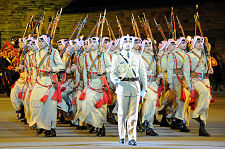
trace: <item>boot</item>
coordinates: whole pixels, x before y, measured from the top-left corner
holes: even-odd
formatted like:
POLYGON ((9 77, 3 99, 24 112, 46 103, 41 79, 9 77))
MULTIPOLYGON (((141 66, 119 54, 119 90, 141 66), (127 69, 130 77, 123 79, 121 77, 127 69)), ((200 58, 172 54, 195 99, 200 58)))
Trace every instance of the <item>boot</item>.
POLYGON ((142 131, 143 132, 142 126, 141 125, 139 121, 138 120, 137 127, 137 131, 140 132, 142 131))
POLYGON ((89 131, 90 134, 96 133, 96 128, 92 126, 91 125, 91 129, 89 131))
POLYGON ((146 131, 146 136, 159 136, 158 133, 154 132, 154 130, 152 128, 148 128, 146 131))
POLYGON ((180 128, 180 132, 190 132, 190 131, 186 125, 182 122, 181 121, 180 128))
POLYGON ((99 129, 98 133, 95 135, 100 136, 105 136, 106 135, 105 132, 105 126, 103 124, 103 127, 99 129))
POLYGON ((155 115, 154 114, 154 119, 153 124, 159 125, 160 123, 157 119, 155 115))
POLYGON ((170 128, 171 126, 171 129, 180 129, 180 128, 182 121, 178 119, 175 119, 175 121, 172 121, 170 128))
POLYGON ((40 128, 41 129, 37 129, 36 135, 39 135, 43 133, 44 131, 44 129, 40 128))
POLYGON ((56 137, 56 133, 55 129, 50 129, 52 130, 46 130, 45 133, 45 137, 56 137))
POLYGON ((170 127, 170 125, 166 117, 166 115, 163 115, 162 119, 160 123, 160 127, 170 127))
POLYGON ((199 132, 199 136, 205 136, 209 137, 211 135, 206 131, 205 126, 205 125, 204 121, 201 121, 200 124, 199 132))

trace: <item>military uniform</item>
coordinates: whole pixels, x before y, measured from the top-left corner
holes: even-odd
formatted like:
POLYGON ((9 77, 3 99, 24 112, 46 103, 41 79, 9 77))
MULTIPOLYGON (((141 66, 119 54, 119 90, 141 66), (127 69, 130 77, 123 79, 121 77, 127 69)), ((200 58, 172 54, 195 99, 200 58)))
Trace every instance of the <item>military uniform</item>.
MULTIPOLYGON (((113 83, 117 85, 116 92, 117 96, 118 108, 118 124, 119 136, 121 143, 124 143, 124 140, 126 136, 126 127, 127 129, 128 135, 129 145, 136 145, 136 130, 138 115, 138 109, 140 98, 140 93, 141 91, 140 86, 139 79, 143 86, 142 90, 146 93, 147 87, 147 77, 144 63, 140 55, 138 56, 134 54, 129 50, 129 51, 122 50, 121 53, 115 56, 112 62, 112 65, 110 77, 113 83), (126 118, 127 120, 127 128, 126 125, 126 118)), ((126 36, 121 39, 122 40, 126 39, 129 40, 133 40, 126 36)), ((123 43, 122 41, 120 44, 122 49, 123 43)))

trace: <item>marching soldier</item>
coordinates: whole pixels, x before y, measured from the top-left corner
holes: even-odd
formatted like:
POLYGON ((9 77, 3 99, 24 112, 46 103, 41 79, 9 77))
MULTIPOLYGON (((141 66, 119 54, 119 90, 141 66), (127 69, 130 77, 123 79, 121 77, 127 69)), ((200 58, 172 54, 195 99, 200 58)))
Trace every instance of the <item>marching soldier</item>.
POLYGON ((105 128, 104 123, 106 123, 107 107, 107 103, 111 102, 109 97, 108 97, 110 93, 106 77, 106 76, 108 72, 109 74, 111 65, 109 56, 105 53, 100 51, 99 46, 99 38, 97 37, 92 37, 90 41, 91 52, 89 54, 85 55, 84 62, 84 69, 83 73, 84 85, 85 89, 84 89, 83 93, 86 94, 85 102, 86 106, 82 111, 83 117, 82 119, 86 121, 85 122, 89 124, 94 128, 99 128, 99 130, 97 134, 97 136, 105 136, 105 128))
POLYGON ((36 54, 35 61, 34 63, 37 69, 37 77, 36 82, 33 88, 30 99, 30 103, 33 108, 31 110, 31 118, 29 126, 31 127, 32 126, 36 124, 37 128, 37 136, 45 131, 45 136, 48 137, 55 137, 56 135, 56 130, 55 132, 56 127, 57 111, 57 102, 61 102, 59 101, 63 99, 59 97, 61 96, 61 95, 59 82, 58 84, 57 80, 57 76, 52 73, 56 73, 65 68, 60 57, 59 52, 55 49, 51 47, 50 43, 50 39, 47 35, 43 35, 39 37, 38 38, 40 50, 36 54))
POLYGON ((146 131, 146 135, 153 136, 158 136, 158 135, 153 129, 154 116, 156 111, 156 102, 158 99, 158 83, 156 70, 157 68, 156 67, 157 63, 155 58, 154 55, 152 43, 150 40, 144 40, 142 43, 142 58, 144 62, 147 74, 147 91, 144 102, 143 103, 142 118, 142 122, 140 123, 144 123, 144 126, 146 131))
POLYGON ((119 142, 123 144, 125 143, 126 131, 127 129, 128 135, 129 145, 136 146, 136 130, 138 115, 138 110, 140 98, 144 98, 147 88, 147 79, 145 67, 144 63, 141 56, 134 55, 131 51, 133 47, 133 38, 129 36, 123 36, 120 41, 120 48, 123 50, 113 58, 110 77, 113 83, 117 86, 116 90, 118 106, 118 124, 119 138, 119 142), (139 79, 143 86, 141 90, 139 81, 139 79), (126 117, 127 119, 127 128, 126 125, 126 117))
POLYGON ((187 53, 184 58, 184 76, 186 80, 188 89, 191 93, 195 91, 197 92, 199 96, 197 105, 193 113, 192 118, 199 122, 200 124, 199 132, 199 136, 210 136, 210 134, 205 130, 206 122, 208 117, 208 113, 210 101, 212 98, 210 88, 210 82, 208 77, 210 77, 208 75, 213 73, 213 70, 209 62, 207 59, 206 53, 203 45, 204 43, 204 38, 203 38, 199 36, 195 36, 193 40, 192 39, 192 44, 193 50, 187 53))
POLYGON ((184 91, 185 83, 184 85, 183 76, 183 64, 185 52, 183 51, 185 50, 187 45, 184 37, 180 37, 177 41, 177 49, 171 52, 168 56, 167 72, 169 88, 172 90, 174 89, 176 93, 176 100, 177 106, 175 114, 175 119, 172 123, 171 128, 176 129, 180 129, 180 131, 185 132, 190 132, 190 130, 188 129, 183 121, 184 119, 183 109, 189 108, 189 105, 184 105, 186 97, 184 91))

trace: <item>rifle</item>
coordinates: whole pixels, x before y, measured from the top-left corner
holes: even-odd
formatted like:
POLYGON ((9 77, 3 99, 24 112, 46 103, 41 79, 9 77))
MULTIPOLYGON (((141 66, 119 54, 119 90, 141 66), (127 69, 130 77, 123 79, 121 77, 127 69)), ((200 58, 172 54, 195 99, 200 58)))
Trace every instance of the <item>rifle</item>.
POLYGON ((153 17, 155 23, 157 28, 160 32, 162 36, 164 41, 168 41, 167 40, 163 31, 160 24, 157 23, 155 18, 153 17))
MULTIPOLYGON (((100 21, 101 22, 100 18, 101 19, 100 17, 99 19, 95 25, 92 29, 91 32, 87 38, 88 39, 89 39, 95 30, 99 25, 100 21)), ((97 35, 97 30, 96 33, 97 35)), ((100 15, 101 15, 101 14, 100 13, 100 15)))
MULTIPOLYGON (((37 29, 40 23, 40 22, 44 17, 44 15, 41 15, 38 21, 36 22, 34 27, 32 31, 30 36, 34 36, 33 35, 35 31, 35 29, 37 29)), ((37 33, 38 35, 38 31, 36 31, 37 33)))
MULTIPOLYGON (((196 5, 196 14, 194 14, 195 24, 196 25, 198 26, 201 36, 202 37, 204 37, 203 32, 201 27, 200 20, 198 12, 198 5, 196 5)), ((195 30, 195 36, 196 34, 196 28, 195 30)))
POLYGON ((133 18, 131 16, 132 26, 134 31, 135 37, 137 37, 137 33, 134 22, 133 18))
POLYGON ((108 20, 106 18, 106 22, 109 35, 109 38, 112 39, 111 30, 110 31, 108 20))
POLYGON ((114 33, 110 24, 108 24, 108 26, 111 32, 112 39, 115 40, 116 40, 114 33))
POLYGON ((40 34, 41 35, 42 26, 44 21, 45 11, 42 18, 40 21, 38 30, 37 34, 37 38, 40 34))
POLYGON ((165 15, 164 15, 167 25, 167 26, 169 29, 171 33, 174 40, 175 40, 175 38, 171 24, 169 23, 165 15))
POLYGON ((122 35, 120 36, 124 36, 123 32, 122 27, 117 17, 116 15, 116 17, 118 26, 120 34, 122 35))
POLYGON ((50 39, 50 47, 51 45, 49 52, 50 55, 52 50, 53 44, 54 39, 57 26, 60 19, 60 18, 62 11, 62 7, 59 13, 57 11, 57 14, 53 22, 54 22, 52 27, 50 39))
POLYGON ((102 19, 101 26, 100 39, 99 37, 100 41, 100 52, 102 48, 102 41, 103 29, 105 21, 106 11, 106 10, 105 8, 104 14, 102 19))
POLYGON ((101 24, 101 20, 100 22, 101 18, 101 12, 100 14, 99 21, 98 21, 96 33, 96 37, 98 37, 99 28, 101 24))
POLYGON ((69 39, 70 40, 72 40, 74 36, 75 33, 80 25, 80 20, 81 22, 82 17, 81 17, 79 22, 78 22, 74 28, 74 29, 69 39))
POLYGON ((145 33, 148 39, 149 37, 150 39, 150 37, 147 30, 146 26, 144 21, 141 21, 140 17, 138 15, 139 21, 140 23, 143 28, 145 33))
POLYGON ((136 21, 133 15, 134 14, 132 14, 134 25, 137 33, 137 37, 140 38, 141 38, 138 26, 136 21))
MULTIPOLYGON (((88 16, 88 14, 78 26, 78 24, 76 25, 74 30, 71 35, 69 39, 70 40, 73 38, 74 34, 77 30, 77 28, 79 32, 78 33, 76 37, 77 38, 78 38, 81 32, 81 30, 84 26, 86 22, 86 20, 88 16)), ((68 42, 67 42, 62 51, 60 54, 61 59, 62 58, 64 53, 65 53, 66 50, 69 44, 68 42)))
POLYGON ((76 37, 77 38, 78 38, 81 32, 81 31, 85 24, 87 20, 88 16, 89 15, 87 15, 82 22, 80 26, 79 31, 76 37))
POLYGON ((52 25, 53 21, 53 17, 52 17, 50 22, 49 20, 49 24, 48 27, 46 31, 46 33, 47 35, 52 25))
POLYGON ((186 37, 182 26, 180 20, 179 21, 177 14, 176 16, 178 23, 179 27, 181 30, 183 37, 186 37))
POLYGON ((24 38, 30 26, 33 21, 33 15, 32 15, 30 20, 27 24, 22 38, 24 38))
MULTIPOLYGON (((153 43, 154 41, 154 40, 151 28, 149 22, 146 18, 145 13, 143 13, 144 18, 144 22, 146 27, 148 30, 150 37, 150 38, 152 41, 153 43)), ((156 48, 155 47, 155 49, 156 49, 156 48)))

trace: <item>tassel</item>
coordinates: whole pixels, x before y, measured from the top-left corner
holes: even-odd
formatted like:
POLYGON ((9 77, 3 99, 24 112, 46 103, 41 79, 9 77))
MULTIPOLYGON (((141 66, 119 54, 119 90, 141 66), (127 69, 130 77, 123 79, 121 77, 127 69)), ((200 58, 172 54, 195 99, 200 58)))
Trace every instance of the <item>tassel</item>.
POLYGON ((190 96, 191 100, 189 102, 189 106, 192 106, 190 105, 195 104, 196 91, 193 89, 192 88, 190 96))
POLYGON ((215 102, 215 98, 211 98, 210 103, 214 103, 215 102))
POLYGON ((22 92, 21 90, 18 94, 18 98, 21 99, 22 99, 22 92))
POLYGON ((191 106, 191 110, 195 110, 195 104, 192 104, 191 106))
POLYGON ((48 95, 45 95, 39 100, 44 103, 47 101, 48 97, 48 95))
POLYGON ((100 108, 102 107, 104 101, 102 100, 104 99, 100 99, 95 105, 95 107, 99 109, 100 108))
POLYGON ((75 96, 72 101, 71 103, 72 105, 76 105, 76 103, 77 97, 75 96))
POLYGON ((159 100, 159 98, 156 102, 156 107, 160 107, 159 100))
POLYGON ((86 90, 83 90, 80 96, 79 100, 85 100, 86 98, 86 90))
POLYGON ((30 89, 29 92, 29 98, 28 98, 30 101, 30 97, 31 95, 32 89, 30 89))
POLYGON ((62 87, 61 90, 61 91, 65 91, 66 89, 66 87, 62 87))
POLYGON ((183 86, 182 88, 180 100, 184 102, 185 102, 186 98, 185 92, 183 86))

